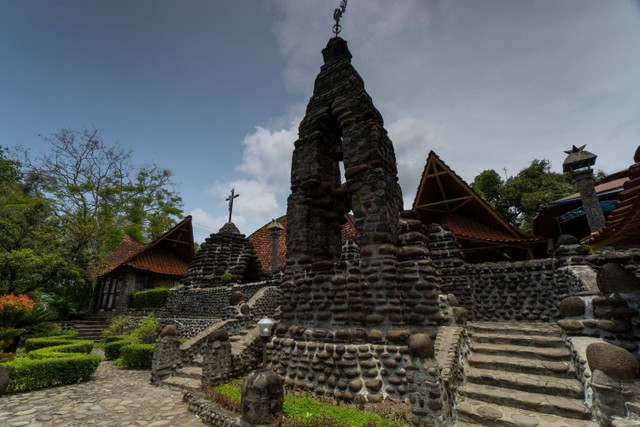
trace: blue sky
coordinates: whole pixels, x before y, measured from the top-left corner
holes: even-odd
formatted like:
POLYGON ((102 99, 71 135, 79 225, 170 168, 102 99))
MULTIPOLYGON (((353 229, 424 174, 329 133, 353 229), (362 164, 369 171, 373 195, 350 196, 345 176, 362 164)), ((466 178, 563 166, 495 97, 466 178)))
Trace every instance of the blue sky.
MULTIPOLYGON (((234 221, 246 235, 286 210, 290 161, 299 123, 322 61, 320 51, 331 36, 332 10, 340 2, 293 0, 269 1, 35 1, 0 0, 0 146, 25 146, 36 152, 46 149, 38 135, 48 135, 60 128, 102 128, 104 140, 133 150, 137 164, 154 162, 173 171, 185 204, 185 214, 193 214, 197 241, 220 228, 227 218, 225 197, 233 187, 240 195, 234 207, 234 221)), ((412 1, 350 0, 340 35, 348 41, 354 64, 382 115, 395 148, 406 207, 412 202, 428 150, 433 149, 467 181, 486 168, 514 174, 535 158, 549 158, 555 170, 560 170, 566 148, 583 144, 599 156, 596 167, 610 173, 628 166, 640 139, 640 12, 639 1, 557 0, 412 1)))

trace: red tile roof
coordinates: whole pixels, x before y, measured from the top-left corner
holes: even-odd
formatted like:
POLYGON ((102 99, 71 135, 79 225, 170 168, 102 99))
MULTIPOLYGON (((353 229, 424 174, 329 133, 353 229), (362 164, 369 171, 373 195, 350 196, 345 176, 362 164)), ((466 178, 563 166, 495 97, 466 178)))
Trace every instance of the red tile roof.
MULTIPOLYGON (((248 239, 253 245, 262 267, 266 271, 271 271, 272 245, 272 240, 270 232, 267 228, 270 223, 269 222, 249 236, 248 239)), ((284 268, 286 264, 286 236, 287 218, 286 215, 276 219, 284 228, 279 236, 278 251, 278 268, 284 268)), ((343 225, 342 232, 342 241, 355 238, 355 229, 352 215, 346 215, 347 222, 343 225)))
MULTIPOLYGON (((599 184, 595 186, 596 195, 597 194, 621 188, 622 188, 625 182, 630 181, 628 176, 599 184)), ((581 197, 579 192, 578 192, 554 201, 549 203, 551 203, 576 199, 580 199, 581 197)))
POLYGON ((450 214, 441 218, 440 225, 448 225, 458 238, 466 238, 472 240, 502 243, 533 243, 538 242, 541 240, 534 236, 521 238, 515 237, 511 234, 499 229, 495 229, 480 223, 470 218, 463 216, 454 214, 450 214))
POLYGON ((597 233, 582 239, 581 243, 597 248, 604 246, 625 246, 640 245, 640 145, 635 153, 634 160, 636 163, 629 168, 629 180, 624 183, 623 191, 618 194, 616 206, 607 219, 604 228, 597 233))
POLYGON ((175 276, 179 276, 185 273, 194 255, 193 235, 190 215, 153 242, 148 244, 138 243, 129 236, 125 236, 124 238, 113 251, 102 259, 96 277, 102 276, 111 272, 121 266, 128 266, 155 273, 175 276))

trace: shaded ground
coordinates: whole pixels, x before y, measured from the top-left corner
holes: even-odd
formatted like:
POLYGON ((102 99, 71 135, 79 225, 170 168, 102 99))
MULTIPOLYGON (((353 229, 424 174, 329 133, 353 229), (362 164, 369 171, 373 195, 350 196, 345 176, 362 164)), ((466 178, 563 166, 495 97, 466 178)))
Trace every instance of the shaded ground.
MULTIPOLYGON (((181 392, 153 386, 149 383, 150 371, 136 371, 117 367, 110 361, 103 361, 89 382, 4 396, 0 398, 0 425, 5 426, 147 426, 202 426, 200 419, 190 412, 182 401, 181 392)), ((96 349, 93 354, 103 354, 102 350, 96 349)))

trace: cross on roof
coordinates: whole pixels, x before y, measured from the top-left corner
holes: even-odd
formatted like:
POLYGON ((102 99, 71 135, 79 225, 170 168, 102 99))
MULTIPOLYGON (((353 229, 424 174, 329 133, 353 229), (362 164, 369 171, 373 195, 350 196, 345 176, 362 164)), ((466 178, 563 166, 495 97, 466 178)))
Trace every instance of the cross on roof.
POLYGON ((231 192, 230 196, 226 199, 225 200, 229 202, 229 208, 228 206, 229 212, 229 218, 228 222, 231 222, 233 205, 233 200, 238 197, 239 197, 239 194, 234 194, 234 189, 232 189, 231 192))

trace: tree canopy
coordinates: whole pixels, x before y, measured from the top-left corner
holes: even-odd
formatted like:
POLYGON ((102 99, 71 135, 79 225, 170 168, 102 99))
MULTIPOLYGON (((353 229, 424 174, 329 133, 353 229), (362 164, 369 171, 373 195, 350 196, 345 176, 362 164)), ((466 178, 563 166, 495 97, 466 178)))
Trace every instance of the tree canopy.
POLYGON ((542 204, 550 202, 576 192, 576 187, 569 174, 556 173, 551 171, 550 161, 544 159, 534 159, 529 166, 525 167, 516 174, 503 181, 495 170, 486 170, 477 175, 470 186, 496 209, 503 217, 517 227, 526 232, 531 232, 531 222, 542 204))
POLYGON ((0 288, 13 292, 27 292, 40 287, 83 303, 90 296, 91 270, 100 258, 113 249, 126 234, 141 242, 151 241, 175 224, 182 217, 182 201, 171 178, 171 171, 154 165, 138 167, 133 164, 132 153, 119 146, 104 143, 98 130, 83 130, 63 129, 44 139, 50 150, 36 157, 23 148, 23 160, 19 161, 9 156, 5 148, 0 147, 0 288))

